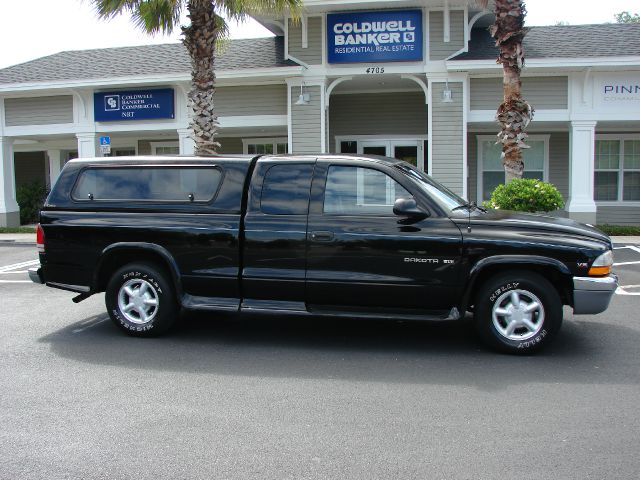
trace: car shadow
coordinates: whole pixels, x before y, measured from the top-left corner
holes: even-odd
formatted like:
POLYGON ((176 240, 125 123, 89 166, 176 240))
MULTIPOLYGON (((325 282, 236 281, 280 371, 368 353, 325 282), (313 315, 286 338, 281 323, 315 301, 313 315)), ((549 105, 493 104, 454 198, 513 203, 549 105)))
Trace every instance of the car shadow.
POLYGON ((56 354, 76 361, 150 371, 166 371, 220 375, 328 379, 369 382, 373 381, 423 384, 466 385, 489 391, 505 389, 513 385, 541 383, 638 384, 639 375, 629 376, 629 369, 621 368, 623 364, 638 363, 636 353, 640 334, 629 328, 604 323, 605 317, 588 317, 590 321, 567 318, 557 340, 540 354, 529 356, 504 355, 488 350, 479 343, 468 321, 437 324, 432 323, 258 316, 208 315, 190 313, 182 316, 178 326, 165 336, 151 339, 128 337, 113 325, 106 314, 87 318, 41 338, 56 354))

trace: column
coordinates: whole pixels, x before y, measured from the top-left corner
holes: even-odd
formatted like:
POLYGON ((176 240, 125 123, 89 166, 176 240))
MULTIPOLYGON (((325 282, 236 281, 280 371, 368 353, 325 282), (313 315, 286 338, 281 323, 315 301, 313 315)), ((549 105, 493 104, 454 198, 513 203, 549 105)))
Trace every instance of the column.
POLYGON ((91 132, 87 133, 78 133, 76 134, 78 146, 78 158, 89 158, 96 157, 96 136, 95 132, 91 132))
POLYGON ((430 102, 428 111, 429 149, 430 172, 433 177, 459 195, 467 197, 467 129, 465 115, 465 83, 463 82, 429 77, 430 102), (445 94, 446 87, 450 93, 445 94))
POLYGON ((61 169, 61 150, 55 149, 46 151, 49 161, 49 179, 50 187, 53 187, 60 173, 61 169))
POLYGON ((14 164, 13 145, 13 139, 6 137, 0 137, 0 163, 1 167, 0 174, 0 227, 16 227, 20 225, 19 207, 16 201, 14 164))
POLYGON ((186 155, 193 156, 195 153, 195 142, 192 137, 192 131, 188 128, 183 129, 179 129, 177 130, 179 138, 179 151, 180 155, 186 155))
POLYGON ((327 111, 325 107, 325 79, 304 79, 302 87, 300 79, 288 79, 288 118, 289 152, 296 154, 312 154, 325 153, 327 149, 327 111))
POLYGON ((570 151, 569 200, 566 207, 570 218, 586 223, 596 223, 596 209, 594 198, 594 170, 595 148, 595 129, 597 122, 593 121, 573 121, 571 125, 570 142, 570 151))

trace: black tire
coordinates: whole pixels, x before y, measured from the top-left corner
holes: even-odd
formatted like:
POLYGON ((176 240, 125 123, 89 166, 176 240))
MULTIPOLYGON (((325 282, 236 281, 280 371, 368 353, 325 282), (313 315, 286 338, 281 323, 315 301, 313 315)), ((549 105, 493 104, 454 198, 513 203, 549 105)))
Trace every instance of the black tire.
POLYGON ((143 263, 133 263, 125 266, 116 271, 111 278, 106 289, 105 300, 107 310, 113 322, 120 328, 130 335, 140 337, 150 337, 159 335, 165 332, 174 324, 178 314, 178 306, 173 285, 165 271, 154 265, 143 263), (128 311, 123 306, 134 305, 128 311))
POLYGON ((551 342, 561 327, 563 316, 562 302, 556 288, 542 276, 535 273, 514 270, 513 272, 505 272, 490 278, 480 286, 475 305, 475 324, 478 334, 485 344, 500 351, 513 354, 527 354, 537 352, 551 342), (497 310, 494 319, 494 306, 497 310))

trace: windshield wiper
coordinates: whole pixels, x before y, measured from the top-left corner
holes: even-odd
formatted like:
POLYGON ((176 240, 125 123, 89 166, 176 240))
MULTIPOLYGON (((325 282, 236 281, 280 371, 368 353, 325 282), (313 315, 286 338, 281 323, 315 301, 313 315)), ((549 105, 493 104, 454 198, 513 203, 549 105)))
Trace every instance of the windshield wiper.
POLYGON ((484 213, 488 212, 486 208, 477 205, 476 202, 469 202, 452 209, 452 211, 456 211, 462 209, 467 209, 471 212, 472 211, 478 210, 484 213))

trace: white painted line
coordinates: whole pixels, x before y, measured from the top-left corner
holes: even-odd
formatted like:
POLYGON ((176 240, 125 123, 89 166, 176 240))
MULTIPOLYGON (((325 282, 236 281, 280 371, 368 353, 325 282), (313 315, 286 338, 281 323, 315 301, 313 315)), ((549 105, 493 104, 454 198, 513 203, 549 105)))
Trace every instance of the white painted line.
POLYGON ((640 292, 628 292, 622 287, 618 287, 615 293, 619 295, 636 296, 640 296, 640 292))
POLYGON ((27 271, 24 270, 20 271, 7 271, 9 272, 0 271, 0 275, 4 275, 19 274, 25 274, 29 272, 27 271))
POLYGON ((617 266, 630 265, 640 264, 640 261, 632 261, 628 262, 614 263, 613 266, 617 266))
POLYGON ((10 265, 2 266, 0 268, 0 272, 6 272, 12 270, 21 268, 35 265, 40 263, 40 261, 38 260, 31 260, 29 261, 23 262, 10 265))
POLYGON ((103 322, 107 320, 107 319, 104 318, 94 323, 90 324, 85 327, 72 330, 72 333, 79 333, 86 330, 96 326, 103 322))
POLYGON ((636 252, 640 253, 640 247, 635 246, 631 245, 627 245, 629 246, 615 247, 614 246, 614 250, 625 249, 630 249, 636 252))
POLYGON ((34 283, 30 280, 0 280, 0 283, 34 283))
POLYGON ((638 285, 628 285, 620 286, 625 289, 630 288, 640 288, 640 284, 638 285))

